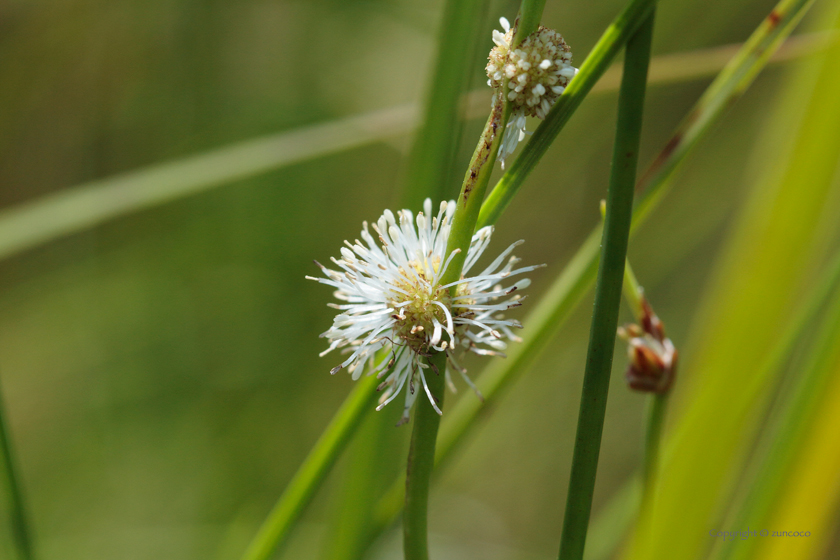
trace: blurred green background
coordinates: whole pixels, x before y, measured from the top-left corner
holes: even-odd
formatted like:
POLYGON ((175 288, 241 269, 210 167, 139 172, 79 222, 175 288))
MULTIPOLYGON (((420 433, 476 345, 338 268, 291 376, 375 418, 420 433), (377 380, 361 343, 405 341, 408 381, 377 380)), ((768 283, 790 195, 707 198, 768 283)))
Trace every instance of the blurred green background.
MULTIPOLYGON (((306 279, 361 227, 397 202, 410 137, 406 135, 277 170, 124 217, 0 262, 0 376, 39 552, 44 559, 236 559, 352 385, 348 375, 328 375, 334 360, 316 356, 326 346, 317 336, 331 324, 330 290, 306 279)), ((422 99, 440 17, 441 1, 219 0, 46 0, 0 4, 0 206, 12 206, 80 183, 279 131, 422 99)), ((502 401, 433 490, 430 527, 438 558, 548 559, 557 553, 591 306, 587 299, 525 378, 502 401)), ((784 123, 794 123, 801 107, 780 104, 799 62, 770 67, 693 154, 666 201, 631 244, 630 259, 685 362, 694 359, 691 328, 722 245, 751 188, 788 145, 784 123)), ((605 194, 614 129, 615 93, 590 95, 498 224, 491 251, 525 238, 517 253, 525 262, 549 264, 535 274, 524 316, 599 219, 598 202, 605 194)), ((662 2, 657 16, 654 55, 743 41, 773 6, 773 0, 662 2)), ((624 349, 618 345, 595 501, 597 511, 640 465, 644 399, 624 387, 624 349)), ((708 83, 708 79, 650 87, 640 163, 649 162, 708 83)), ((543 22, 564 34, 578 65, 624 2, 548 2, 543 22)), ((337 479, 331 479, 307 513, 284 558, 318 558, 328 535, 337 479)), ((465 120, 449 192, 454 196, 483 121, 465 120)), ((487 51, 498 16, 514 17, 518 2, 493 2, 482 37, 487 51)), ((373 557, 398 558, 396 534, 381 541, 373 557)), ((478 60, 472 78, 473 88, 482 87, 483 61, 478 60)), ((825 27, 817 11, 804 26, 825 27)), ((0 554, 11 554, 4 525, 0 554)), ((836 533, 824 539, 840 556, 836 533)), ((477 375, 483 361, 472 360, 470 370, 477 375)), ((465 388, 456 398, 476 398, 465 388)))

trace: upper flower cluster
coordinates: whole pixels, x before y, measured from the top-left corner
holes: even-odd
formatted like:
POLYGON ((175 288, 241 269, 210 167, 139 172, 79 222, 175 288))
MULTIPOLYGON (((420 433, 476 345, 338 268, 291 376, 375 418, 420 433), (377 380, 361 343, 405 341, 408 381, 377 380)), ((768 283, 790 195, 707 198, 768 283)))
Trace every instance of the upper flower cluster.
POLYGON ((431 199, 427 199, 421 212, 416 217, 408 210, 399 211, 396 216, 389 209, 371 226, 379 240, 377 244, 366 221, 361 232, 362 241, 348 242, 341 250, 342 259, 331 259, 340 271, 329 269, 319 264, 325 278, 307 278, 335 287, 334 296, 345 303, 329 305, 341 311, 324 335, 331 343, 321 356, 337 348, 348 355, 331 373, 346 368, 356 380, 365 372, 386 378, 379 388, 383 391, 378 410, 390 402, 407 386, 403 419, 407 421, 409 411, 416 398, 418 384, 422 386, 435 409, 441 413, 425 382, 430 367, 424 359, 434 351, 447 352, 446 377, 451 388, 450 370, 454 369, 475 389, 455 355, 459 349, 485 355, 497 355, 506 348, 505 339, 519 340, 511 329, 522 327, 517 321, 505 318, 500 313, 521 305, 518 291, 530 284, 528 278, 503 286, 509 278, 539 268, 535 266, 513 269, 518 260, 510 254, 519 243, 513 244, 477 275, 467 276, 489 244, 492 227, 481 228, 472 238, 460 280, 445 285, 439 282, 458 250, 445 254, 455 207, 454 201, 441 203, 437 216, 433 216, 431 199))
POLYGON ((512 48, 514 32, 506 18, 501 18, 500 23, 505 33, 493 30, 493 40, 496 45, 491 51, 486 69, 489 85, 505 96, 512 106, 512 112, 498 156, 503 166, 505 159, 525 136, 525 117, 530 116, 543 119, 578 70, 571 65, 572 51, 557 31, 540 26, 538 30, 530 35, 516 48, 512 48))

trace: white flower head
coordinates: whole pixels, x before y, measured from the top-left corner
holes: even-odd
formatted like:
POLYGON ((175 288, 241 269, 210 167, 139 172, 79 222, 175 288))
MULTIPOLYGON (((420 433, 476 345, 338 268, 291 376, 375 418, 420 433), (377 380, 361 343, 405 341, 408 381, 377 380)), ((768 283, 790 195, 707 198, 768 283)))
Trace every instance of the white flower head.
POLYGON ((496 46, 491 50, 486 70, 489 85, 505 96, 512 107, 512 112, 501 143, 498 156, 503 169, 506 157, 513 152, 526 133, 526 116, 544 118, 577 71, 571 64, 572 52, 560 34, 551 29, 540 26, 538 30, 526 38, 516 49, 512 49, 513 31, 507 19, 501 17, 500 22, 505 34, 495 29, 491 35, 496 46))
POLYGON ((455 207, 455 201, 441 203, 437 216, 432 216, 432 201, 426 198, 423 211, 415 217, 408 209, 395 214, 388 210, 372 225, 373 234, 365 221, 361 235, 362 239, 341 248, 341 258, 331 260, 341 270, 333 270, 320 265, 324 278, 308 278, 337 288, 333 295, 343 303, 329 305, 339 310, 331 328, 321 335, 331 343, 321 356, 337 349, 348 356, 330 372, 346 368, 355 381, 364 373, 386 378, 378 389, 383 392, 377 410, 394 400, 405 387, 404 422, 422 386, 436 412, 441 413, 427 385, 426 375, 443 375, 453 391, 450 370, 457 371, 469 386, 479 393, 458 361, 458 352, 469 351, 482 355, 502 355, 507 339, 520 341, 511 329, 522 327, 518 321, 505 318, 502 313, 521 304, 520 291, 531 283, 527 278, 512 282, 510 278, 534 270, 539 266, 514 268, 519 261, 510 254, 521 241, 510 246, 480 273, 469 276, 470 272, 491 241, 492 227, 481 228, 473 237, 466 256, 460 280, 442 285, 441 279, 458 250, 445 254, 455 207), (434 371, 424 359, 435 351, 447 353, 446 372, 434 371))

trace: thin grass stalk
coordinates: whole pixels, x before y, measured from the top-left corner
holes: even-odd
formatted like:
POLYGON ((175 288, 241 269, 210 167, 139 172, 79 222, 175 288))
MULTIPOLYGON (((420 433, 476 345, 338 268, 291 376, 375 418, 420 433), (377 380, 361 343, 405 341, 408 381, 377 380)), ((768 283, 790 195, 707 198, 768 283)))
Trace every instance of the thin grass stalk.
MULTIPOLYGON (((459 195, 445 254, 456 253, 440 280, 441 285, 452 283, 459 278, 474 230, 477 217, 495 160, 502 131, 509 112, 500 95, 494 105, 469 166, 459 195)), ((434 465, 435 449, 440 417, 428 401, 421 397, 416 408, 406 476, 404 519, 404 551, 406 560, 428 560, 427 516, 428 489, 434 465)), ((445 385, 444 374, 446 363, 446 353, 437 353, 430 358, 430 366, 436 371, 426 376, 432 398, 442 406, 445 385)), ((453 285, 452 289, 453 295, 457 287, 453 285)))
POLYGON ((665 415, 667 410, 669 393, 663 394, 652 394, 647 397, 647 405, 643 454, 642 481, 642 491, 640 503, 637 512, 637 524, 636 533, 643 539, 653 538, 653 506, 657 489, 657 479, 660 462, 660 452, 665 415))
POLYGON ((34 555, 23 493, 17 473, 17 466, 14 455, 9 429, 5 417, 4 402, 2 391, 0 391, 0 456, 2 476, 5 493, 8 497, 10 509, 10 521, 12 538, 18 555, 21 560, 34 560, 34 555))
POLYGON ((244 554, 241 560, 267 560, 280 545, 285 542, 290 530, 324 479, 339 455, 363 418, 364 412, 374 406, 377 394, 375 390, 380 381, 374 376, 364 376, 358 381, 348 397, 341 406, 304 461, 265 520, 244 554))
POLYGON ((513 41, 514 45, 519 45, 530 35, 538 30, 541 20, 546 0, 522 0, 516 30, 513 41))
MULTIPOLYGON (((656 477, 659 461, 659 453, 662 431, 667 405, 668 393, 663 394, 653 393, 648 396, 643 453, 643 470, 642 477, 643 485, 641 511, 646 512, 652 502, 655 489, 656 477)), ((625 263, 623 293, 637 323, 642 324, 643 302, 643 290, 638 281, 628 259, 625 263)))
POLYGON ((653 501, 653 497, 655 493, 657 472, 659 463, 660 447, 665 415, 667 410, 668 393, 663 394, 653 394, 649 396, 647 408, 644 444, 643 485, 643 499, 640 511, 647 511, 653 501))
POLYGON ((583 556, 593 496, 611 371, 627 248, 629 238, 647 75, 653 31, 654 17, 652 12, 627 43, 623 75, 618 104, 617 130, 608 195, 601 254, 579 416, 559 554, 560 560, 581 560, 583 556))

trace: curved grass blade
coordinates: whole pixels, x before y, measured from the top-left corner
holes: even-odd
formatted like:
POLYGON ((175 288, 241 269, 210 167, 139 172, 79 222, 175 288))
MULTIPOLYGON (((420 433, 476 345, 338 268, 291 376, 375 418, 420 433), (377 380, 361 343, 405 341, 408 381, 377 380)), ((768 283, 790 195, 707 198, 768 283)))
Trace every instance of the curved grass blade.
POLYGON ((376 388, 380 381, 374 376, 364 376, 359 380, 316 443, 264 522, 243 556, 242 560, 265 560, 271 557, 274 551, 285 538, 318 488, 361 421, 364 412, 372 408, 376 400, 376 388))

